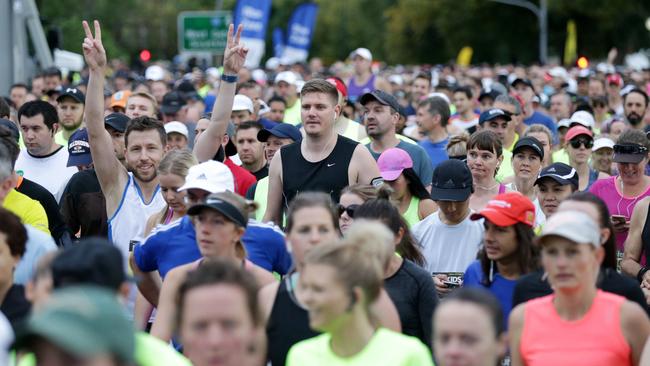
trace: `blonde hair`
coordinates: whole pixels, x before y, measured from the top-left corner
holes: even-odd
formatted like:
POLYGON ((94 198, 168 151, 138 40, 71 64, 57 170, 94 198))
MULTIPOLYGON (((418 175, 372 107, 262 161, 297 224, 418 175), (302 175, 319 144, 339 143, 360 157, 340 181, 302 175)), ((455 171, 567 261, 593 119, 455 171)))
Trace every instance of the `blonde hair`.
POLYGON ((371 185, 365 184, 355 184, 344 187, 341 192, 341 196, 344 194, 353 194, 361 198, 364 202, 377 197, 377 188, 371 185))
POLYGON ((388 229, 386 225, 375 220, 361 219, 356 219, 347 231, 342 243, 349 245, 354 245, 365 251, 368 256, 376 258, 384 269, 387 267, 395 251, 394 238, 394 234, 388 229))
MULTIPOLYGON (((158 113, 158 104, 156 98, 151 94, 147 92, 134 92, 136 93, 131 93, 131 94, 128 99, 135 97, 141 97, 149 100, 154 108, 154 113, 158 113)), ((128 104, 128 100, 127 101, 127 106, 128 104)))
MULTIPOLYGON (((189 150, 171 150, 165 154, 158 166, 157 171, 158 174, 173 174, 182 177, 184 180, 187 175, 190 167, 198 164, 197 160, 189 150)), ((158 214, 161 218, 157 221, 161 224, 165 224, 166 214, 169 209, 169 205, 166 205, 158 214)))
MULTIPOLYGON (((328 244, 318 245, 308 252, 305 259, 305 266, 312 264, 317 264, 329 266, 335 269, 336 276, 340 283, 353 295, 355 286, 361 288, 364 294, 364 306, 368 309, 369 304, 374 302, 379 296, 382 287, 383 277, 383 270, 381 261, 377 251, 369 250, 370 245, 363 244, 355 245, 350 245, 349 241, 344 240, 328 244)), ((373 319, 370 313, 369 318, 373 319)))
POLYGON ((467 156, 467 143, 469 140, 469 134, 466 132, 459 133, 461 134, 451 136, 449 140, 448 144, 446 148, 447 154, 449 156, 455 157, 460 156, 467 156))

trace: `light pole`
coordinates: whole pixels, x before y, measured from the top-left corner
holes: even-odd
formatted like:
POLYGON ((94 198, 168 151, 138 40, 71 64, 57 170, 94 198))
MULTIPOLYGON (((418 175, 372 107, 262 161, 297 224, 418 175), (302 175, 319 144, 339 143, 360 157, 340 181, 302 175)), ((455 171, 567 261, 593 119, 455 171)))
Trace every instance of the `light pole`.
POLYGON ((547 0, 540 0, 539 5, 538 6, 527 0, 490 0, 492 1, 509 5, 521 7, 529 10, 535 14, 538 19, 539 29, 539 60, 541 64, 546 64, 548 57, 547 42, 548 44, 548 22, 547 17, 548 13, 547 4, 547 0))

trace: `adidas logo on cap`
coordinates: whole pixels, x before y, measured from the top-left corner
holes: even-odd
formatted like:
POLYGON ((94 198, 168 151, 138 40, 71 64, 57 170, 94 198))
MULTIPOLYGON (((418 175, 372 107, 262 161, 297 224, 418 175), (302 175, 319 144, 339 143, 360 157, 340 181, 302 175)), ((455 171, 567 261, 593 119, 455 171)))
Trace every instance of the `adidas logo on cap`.
POLYGON ((204 174, 206 173, 203 173, 197 177, 197 180, 206 180, 208 179, 206 175, 204 174))

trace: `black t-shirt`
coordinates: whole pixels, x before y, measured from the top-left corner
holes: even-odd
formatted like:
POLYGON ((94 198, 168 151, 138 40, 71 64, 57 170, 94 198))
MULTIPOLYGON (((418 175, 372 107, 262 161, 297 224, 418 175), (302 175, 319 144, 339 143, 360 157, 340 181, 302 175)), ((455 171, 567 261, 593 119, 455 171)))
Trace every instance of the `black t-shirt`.
POLYGON ((61 202, 61 212, 66 223, 73 233, 79 233, 81 238, 91 236, 95 236, 108 237, 108 228, 105 199, 103 194, 95 170, 85 170, 74 174, 69 181, 62 195, 61 202))
POLYGON ((432 278, 427 271, 419 267, 409 260, 404 260, 400 268, 395 274, 384 281, 384 286, 389 296, 395 305, 399 314, 402 327, 402 333, 419 338, 425 345, 431 345, 432 322, 431 321, 434 310, 437 304, 437 296, 434 284, 432 278))
POLYGON ((14 331, 28 315, 31 309, 31 303, 26 299, 23 286, 21 285, 14 284, 7 293, 0 306, 0 311, 4 314, 11 324, 14 331))
POLYGON ((258 181, 268 176, 269 170, 268 165, 265 165, 264 167, 256 172, 251 172, 255 177, 257 181, 258 181))
POLYGON ((21 184, 15 189, 19 192, 39 202, 43 207, 46 213, 48 220, 48 228, 57 245, 64 246, 63 241, 69 239, 67 226, 60 212, 58 203, 56 201, 55 197, 46 189, 42 186, 28 179, 23 178, 21 184))
POLYGON ((318 162, 308 162, 301 153, 301 142, 297 142, 284 146, 279 150, 282 157, 282 176, 284 201, 286 208, 297 194, 304 191, 314 191, 328 193, 334 202, 338 202, 340 197, 340 190, 349 185, 348 176, 349 165, 358 143, 339 134, 336 144, 330 155, 318 162))
MULTIPOLYGON (((628 276, 622 275, 609 268, 601 269, 596 286, 603 291, 619 295, 625 297, 627 300, 638 303, 650 316, 650 310, 645 300, 645 297, 639 286, 638 282, 628 276)), ((537 298, 552 294, 553 292, 547 280, 542 280, 543 272, 541 270, 526 275, 517 280, 514 291, 513 298, 513 308, 517 305, 528 301, 537 298)))

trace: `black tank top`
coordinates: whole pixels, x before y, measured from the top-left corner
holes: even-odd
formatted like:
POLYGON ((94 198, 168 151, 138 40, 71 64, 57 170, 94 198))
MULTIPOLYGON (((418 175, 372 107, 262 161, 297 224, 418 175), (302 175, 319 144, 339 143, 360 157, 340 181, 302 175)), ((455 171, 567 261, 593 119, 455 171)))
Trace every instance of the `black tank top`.
POLYGON ((645 223, 643 226, 643 230, 641 233, 641 242, 643 253, 645 256, 645 260, 646 266, 650 265, 650 205, 649 203, 648 212, 645 218, 645 223))
POLYGON ((318 162, 313 163, 306 160, 301 153, 301 143, 294 143, 281 148, 283 178, 283 195, 285 208, 299 192, 308 191, 318 191, 330 194, 334 202, 339 202, 340 190, 349 185, 348 176, 348 170, 351 159, 358 143, 339 134, 336 144, 329 156, 318 162))
POLYGON ((292 297, 292 292, 290 292, 290 287, 291 276, 287 276, 280 284, 278 290, 267 325, 266 331, 268 342, 268 351, 267 358, 271 363, 272 366, 285 366, 286 358, 291 347, 300 341, 315 337, 319 334, 309 327, 309 321, 308 312, 297 304, 292 297))

